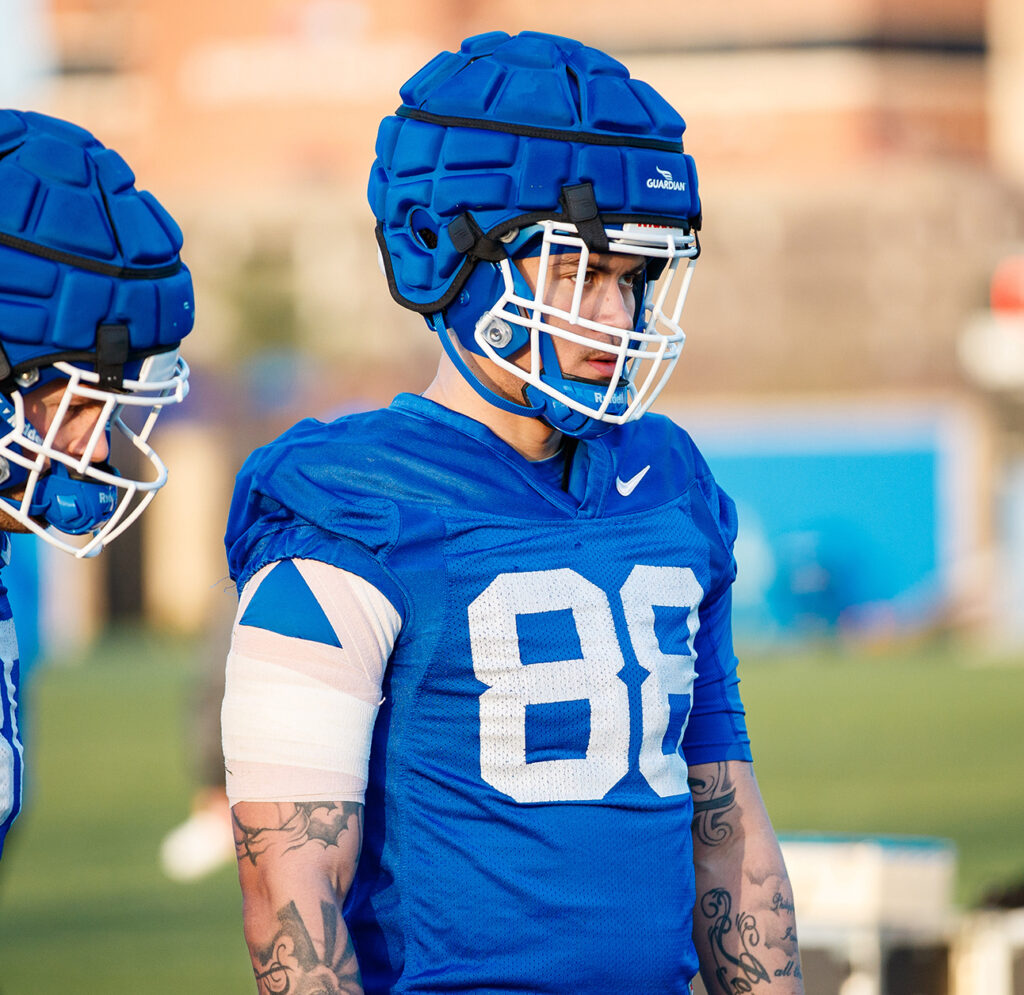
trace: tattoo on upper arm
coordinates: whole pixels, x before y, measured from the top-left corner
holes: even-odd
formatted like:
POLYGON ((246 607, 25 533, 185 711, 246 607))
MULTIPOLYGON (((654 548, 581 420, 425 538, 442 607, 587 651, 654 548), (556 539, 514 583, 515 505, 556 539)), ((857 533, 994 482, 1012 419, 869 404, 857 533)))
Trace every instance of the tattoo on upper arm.
POLYGON ((254 973, 259 995, 355 995, 362 992, 361 980, 353 946, 346 929, 339 927, 338 909, 331 903, 321 903, 321 927, 324 938, 324 951, 322 957, 294 901, 278 911, 279 931, 265 947, 252 950, 254 973), (344 944, 338 949, 338 934, 345 936, 344 944))
POLYGON ((257 827, 247 824, 239 817, 237 807, 232 809, 232 814, 236 851, 239 860, 247 859, 254 867, 269 849, 295 850, 315 840, 326 847, 339 845, 344 834, 355 833, 357 837, 357 853, 361 840, 361 804, 356 802, 304 802, 300 803, 274 803, 279 817, 271 821, 275 824, 257 827))
POLYGON ((688 780, 693 802, 693 814, 692 831, 696 839, 708 846, 716 846, 726 841, 733 835, 734 827, 731 820, 736 815, 735 790, 726 762, 722 762, 712 765, 700 765, 700 776, 690 776, 688 780))

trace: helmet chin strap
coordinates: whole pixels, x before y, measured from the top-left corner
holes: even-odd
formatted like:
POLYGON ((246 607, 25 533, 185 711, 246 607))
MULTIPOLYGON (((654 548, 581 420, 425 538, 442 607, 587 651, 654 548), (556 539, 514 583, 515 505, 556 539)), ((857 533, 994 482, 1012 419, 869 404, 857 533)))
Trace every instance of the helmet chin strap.
POLYGON ((544 398, 544 411, 539 417, 548 424, 564 434, 580 440, 591 440, 601 437, 616 427, 614 423, 602 421, 574 410, 558 400, 547 395, 531 385, 526 388, 528 396, 532 398, 544 398))
MULTIPOLYGON (((603 421, 577 411, 533 385, 527 385, 525 393, 529 399, 542 407, 541 417, 545 422, 566 435, 582 440, 591 440, 602 436, 615 427, 614 423, 603 421)), ((586 394, 592 395, 596 387, 607 391, 607 386, 565 379, 562 375, 555 348, 550 335, 545 334, 542 339, 540 349, 545 371, 545 381, 566 396, 585 404, 590 401, 586 394), (557 381, 553 382, 550 374, 552 370, 557 371, 557 381)), ((623 412, 629 404, 628 386, 621 385, 615 389, 609 409, 614 415, 623 412)))
MULTIPOLYGON (((34 489, 27 513, 30 517, 41 519, 65 534, 80 535, 92 532, 111 517, 116 509, 118 500, 117 489, 114 485, 102 484, 73 476, 64 464, 54 463, 48 473, 39 479, 34 489)), ((102 468, 105 472, 117 474, 116 469, 106 463, 102 468)))
POLYGON ((443 315, 438 311, 426 317, 428 324, 437 334, 446 353, 462 376, 479 395, 486 401, 504 411, 526 417, 539 417, 543 411, 543 405, 535 404, 521 404, 504 397, 487 387, 465 361, 446 329, 443 315))
MULTIPOLYGON (((440 338, 443 348, 459 372, 480 397, 500 409, 520 416, 540 418, 553 428, 569 436, 584 440, 595 439, 605 434, 615 427, 613 423, 603 421, 577 411, 533 385, 524 383, 525 404, 518 403, 500 395, 488 387, 466 362, 448 331, 442 313, 436 312, 426 318, 428 324, 440 338)), ((545 381, 568 397, 586 404, 597 386, 581 381, 568 380, 563 377, 554 344, 549 334, 543 333, 540 346, 545 381), (551 370, 557 374, 552 379, 551 370)), ((629 405, 629 385, 623 384, 616 388, 608 409, 613 413, 622 413, 629 405)), ((512 266, 513 278, 521 294, 528 288, 517 267, 512 266)))

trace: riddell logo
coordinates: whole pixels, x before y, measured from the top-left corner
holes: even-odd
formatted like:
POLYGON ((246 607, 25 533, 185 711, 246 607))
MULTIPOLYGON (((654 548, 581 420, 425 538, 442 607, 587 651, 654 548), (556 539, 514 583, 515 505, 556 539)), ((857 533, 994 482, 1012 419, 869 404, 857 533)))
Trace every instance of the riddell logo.
POLYGON ((675 180, 670 171, 659 167, 655 167, 656 172, 660 175, 660 179, 650 178, 646 181, 646 187, 654 189, 663 189, 681 191, 685 190, 686 186, 685 182, 675 180))

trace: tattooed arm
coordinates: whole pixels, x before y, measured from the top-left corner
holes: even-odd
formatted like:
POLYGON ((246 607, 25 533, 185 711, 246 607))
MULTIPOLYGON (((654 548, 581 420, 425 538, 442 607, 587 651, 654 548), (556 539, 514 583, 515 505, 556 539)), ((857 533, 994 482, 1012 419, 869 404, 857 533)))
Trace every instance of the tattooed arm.
POLYGON ((244 930, 254 969, 258 995, 362 995, 363 990, 354 950, 340 910, 353 878, 361 844, 363 805, 353 802, 238 802, 231 808, 243 901, 244 930))
POLYGON ((767 995, 804 995, 791 886, 776 836, 769 820, 750 763, 724 762, 690 767, 689 780, 694 806, 692 829, 697 898, 694 913, 694 940, 701 963, 701 976, 709 995, 732 995, 763 992, 767 995))

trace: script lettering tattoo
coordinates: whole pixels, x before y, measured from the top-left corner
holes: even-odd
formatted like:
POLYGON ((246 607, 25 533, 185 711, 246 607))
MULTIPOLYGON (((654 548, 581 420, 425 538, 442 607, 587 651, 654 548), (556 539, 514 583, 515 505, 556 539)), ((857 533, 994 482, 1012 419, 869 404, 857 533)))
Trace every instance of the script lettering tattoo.
POLYGON ((294 902, 280 909, 277 915, 281 927, 268 946, 253 951, 254 974, 260 995, 359 995, 362 991, 361 980, 350 938, 340 950, 336 949, 339 928, 337 908, 328 903, 321 903, 322 930, 325 940, 323 957, 319 956, 314 942, 294 902))
POLYGON ((735 789, 726 764, 701 765, 699 774, 687 778, 693 801, 693 812, 692 833, 698 841, 708 846, 716 846, 725 842, 733 835, 734 829, 730 820, 735 814, 735 789))
POLYGON ((768 921, 765 931, 764 944, 766 949, 779 949, 787 959, 785 966, 774 971, 775 977, 791 977, 802 978, 798 949, 798 940, 794 920, 795 910, 791 894, 787 895, 782 892, 774 892, 769 910, 781 918, 781 922, 768 921), (785 926, 779 936, 779 930, 785 922, 791 923, 785 926))
POLYGON ((755 917, 748 913, 732 914, 732 896, 726 889, 718 888, 707 892, 701 897, 700 910, 709 922, 707 933, 711 950, 715 960, 714 975, 721 992, 727 995, 741 995, 754 991, 754 986, 762 983, 771 984, 771 978, 767 970, 752 950, 760 945, 760 934, 755 917), (731 953, 727 945, 737 952, 731 953))
POLYGON ((359 815, 362 805, 354 802, 306 802, 302 803, 278 803, 276 807, 279 816, 274 825, 257 827, 245 824, 239 817, 236 809, 232 809, 232 815, 236 850, 239 860, 247 859, 254 867, 269 849, 291 851, 314 841, 326 846, 337 846, 340 835, 353 830, 358 833, 360 829, 359 815))
POLYGON ((787 900, 785 896, 778 892, 773 896, 771 910, 774 912, 784 911, 792 914, 795 910, 792 901, 787 900))

